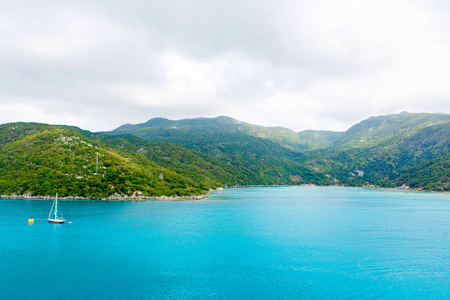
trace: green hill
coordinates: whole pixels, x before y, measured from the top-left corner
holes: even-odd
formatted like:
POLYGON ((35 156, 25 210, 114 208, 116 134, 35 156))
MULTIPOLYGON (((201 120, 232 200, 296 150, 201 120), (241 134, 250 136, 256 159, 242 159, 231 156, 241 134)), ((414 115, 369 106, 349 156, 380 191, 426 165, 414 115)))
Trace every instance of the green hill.
POLYGON ((405 113, 400 114, 372 117, 353 126, 344 133, 332 146, 333 149, 337 149, 368 148, 395 138, 399 139, 406 138, 415 134, 421 129, 432 126, 450 122, 450 115, 440 114, 429 114, 423 113, 419 114, 405 113))
POLYGON ((151 119, 145 123, 132 125, 133 124, 125 124, 114 130, 110 133, 116 134, 125 133, 131 133, 146 140, 159 141, 169 141, 174 140, 179 141, 182 136, 186 134, 190 136, 203 137, 209 137, 218 134, 241 134, 252 137, 265 139, 283 146, 292 148, 296 148, 301 142, 297 133, 289 129, 281 127, 265 127, 242 122, 228 117, 223 116, 214 118, 205 118, 183 119, 178 121, 161 118, 157 118, 151 119))
POLYGON ((370 118, 355 125, 345 132, 305 131, 298 133, 279 127, 264 127, 241 122, 227 117, 188 119, 175 121, 159 118, 137 125, 126 124, 109 133, 94 133, 74 127, 29 123, 13 123, 0 125, 0 195, 54 195, 103 199, 136 196, 146 197, 169 196, 189 196, 205 194, 211 189, 223 186, 311 184, 326 185, 333 184, 355 186, 408 187, 425 190, 450 191, 450 116, 441 114, 398 114, 370 118), (96 175, 96 162, 97 152, 99 156, 99 169, 96 175))
POLYGON ((169 142, 149 142, 139 138, 131 134, 109 135, 84 131, 75 127, 74 130, 81 132, 86 136, 95 141, 102 143, 111 147, 120 153, 134 153, 143 156, 159 165, 174 171, 178 174, 191 178, 197 181, 212 181, 211 185, 216 186, 218 181, 224 184, 236 181, 236 178, 232 172, 225 167, 214 163, 214 159, 209 158, 209 162, 193 151, 169 142))
POLYGON ((135 125, 125 124, 109 134, 119 134, 128 133, 153 142, 168 141, 192 150, 199 154, 206 160, 234 175, 234 181, 224 181, 228 185, 281 185, 305 183, 323 184, 327 181, 324 175, 307 168, 302 161, 307 157, 303 154, 292 150, 292 144, 288 145, 289 137, 298 138, 297 133, 279 128, 267 128, 243 123, 227 117, 189 119, 174 121, 160 118, 152 119, 145 123, 135 125), (281 137, 277 138, 277 132, 281 132, 281 137))
POLYGON ((313 131, 304 131, 297 134, 287 129, 279 128, 267 128, 237 121, 228 117, 189 119, 174 121, 158 118, 142 124, 122 126, 112 132, 116 134, 126 132, 153 141, 168 141, 193 150, 202 155, 209 161, 213 159, 237 168, 229 169, 230 174, 238 174, 244 184, 281 184, 304 183, 355 185, 372 185, 389 187, 404 186, 434 190, 449 190, 448 147, 449 135, 446 129, 450 121, 450 116, 442 114, 402 114, 372 117, 353 126, 345 132, 313 131), (292 178, 301 178, 300 182, 292 182, 292 178))
POLYGON ((317 151, 308 163, 319 171, 328 173, 342 184, 353 185, 366 185, 370 184, 385 187, 392 187, 407 186, 413 188, 438 191, 449 190, 450 182, 450 159, 449 155, 450 143, 450 116, 446 115, 426 114, 402 114, 370 118, 352 127, 336 142, 328 149, 317 151))
POLYGON ((211 188, 220 186, 219 182, 208 179, 204 176, 188 177, 157 164, 144 155, 131 151, 124 150, 120 151, 108 145, 91 139, 77 131, 64 127, 39 124, 15 123, 0 126, 0 194, 35 195, 54 195, 57 191, 60 196, 73 196, 99 198, 131 196, 181 196, 203 194, 211 188), (98 174, 95 174, 97 152, 99 156, 99 165, 98 174))
POLYGON ((299 141, 296 146, 297 148, 302 149, 308 149, 312 150, 329 148, 344 135, 344 132, 323 131, 311 130, 307 130, 298 133, 299 141))

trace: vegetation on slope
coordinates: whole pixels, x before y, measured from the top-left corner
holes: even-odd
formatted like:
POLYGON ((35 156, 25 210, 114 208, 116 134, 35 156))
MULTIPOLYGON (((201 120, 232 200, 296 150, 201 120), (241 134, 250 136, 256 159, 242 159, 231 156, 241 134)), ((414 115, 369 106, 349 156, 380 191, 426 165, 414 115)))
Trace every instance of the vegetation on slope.
POLYGON ((197 181, 210 182, 210 186, 217 186, 217 182, 225 183, 234 181, 234 175, 220 166, 204 159, 199 155, 193 151, 169 142, 149 142, 130 134, 113 135, 109 135, 97 133, 93 133, 74 128, 86 136, 95 141, 108 145, 120 153, 133 153, 141 155, 162 166, 179 174, 197 181))
POLYGON ((450 121, 450 116, 435 114, 403 114, 374 117, 355 125, 345 132, 307 131, 299 132, 294 139, 291 131, 278 128, 267 128, 248 124, 224 117, 209 119, 205 118, 175 121, 160 118, 150 120, 146 123, 135 125, 124 125, 111 133, 127 132, 151 141, 169 141, 193 150, 210 162, 214 160, 221 162, 233 167, 226 170, 231 174, 236 174, 243 184, 280 184, 313 183, 324 185, 333 184, 340 184, 356 186, 371 185, 390 187, 409 186, 415 188, 430 190, 449 190, 448 147, 450 136, 446 129, 450 121), (301 178, 297 183, 291 180, 301 178))
POLYGON ((143 155, 136 153, 124 151, 120 153, 108 146, 94 141, 71 129, 57 126, 34 124, 15 123, 0 126, 0 194, 54 195, 57 191, 60 196, 74 196, 100 198, 106 198, 112 196, 159 196, 163 195, 172 196, 179 196, 203 194, 211 188, 218 187, 219 183, 211 180, 205 181, 200 178, 190 178, 158 165, 143 155), (95 174, 97 153, 99 153, 99 173, 95 174))
POLYGON ((282 128, 266 128, 245 123, 224 117, 209 119, 205 118, 175 121, 159 118, 140 125, 124 125, 109 134, 93 133, 78 128, 31 123, 16 123, 0 125, 0 194, 55 195, 100 198, 132 196, 179 196, 203 194, 210 190, 221 186, 310 184, 327 185, 334 184, 355 186, 408 187, 426 190, 449 191, 450 187, 450 116, 431 114, 402 114, 370 118, 354 126, 344 133, 316 131, 307 131, 297 134, 282 128), (96 175, 96 158, 99 153, 99 169, 96 175))
POLYGON ((306 149, 310 150, 325 149, 332 147, 333 143, 334 143, 340 139, 345 132, 322 131, 314 130, 307 130, 298 133, 299 141, 296 146, 299 149, 306 149))
POLYGON ((319 171, 327 173, 338 180, 340 184, 361 186, 366 185, 374 185, 384 187, 396 187, 407 186, 412 188, 439 191, 450 191, 450 159, 449 155, 450 141, 450 117, 445 115, 408 114, 407 116, 403 115, 386 116, 381 118, 372 118, 371 122, 365 121, 361 123, 371 123, 371 126, 355 125, 358 129, 353 136, 346 131, 345 141, 339 141, 331 148, 316 152, 309 163, 319 171), (369 146, 363 147, 359 144, 353 147, 349 147, 362 136, 369 146), (395 124, 387 127, 386 123, 395 124), (371 135, 374 131, 378 134, 371 135), (403 122, 398 123, 402 118, 403 122))
POLYGON ((143 124, 125 124, 112 131, 113 134, 127 133, 131 133, 147 140, 157 141, 166 140, 177 141, 185 134, 190 136, 203 137, 207 138, 217 134, 229 135, 238 134, 248 137, 261 138, 291 149, 301 148, 301 141, 297 133, 289 129, 281 127, 264 127, 243 122, 227 117, 222 116, 215 118, 206 118, 184 119, 176 121, 163 118, 154 118, 143 124))
POLYGON ((344 133, 342 137, 333 144, 331 148, 341 150, 359 148, 368 148, 395 138, 400 139, 406 138, 415 134, 420 130, 424 128, 450 122, 450 115, 436 114, 429 114, 425 113, 417 114, 404 113, 400 114, 372 117, 353 126, 344 133))
POLYGON ((221 118, 209 119, 203 118, 190 120, 172 121, 165 119, 152 119, 146 123, 137 125, 123 125, 111 133, 130 133, 147 140, 155 142, 168 141, 189 149, 193 150, 205 159, 233 176, 227 179, 221 178, 222 182, 228 185, 284 185, 305 183, 322 184, 327 184, 328 180, 324 174, 320 174, 305 166, 303 162, 305 155, 282 146, 268 138, 256 137, 230 125, 230 118, 220 117, 221 118))

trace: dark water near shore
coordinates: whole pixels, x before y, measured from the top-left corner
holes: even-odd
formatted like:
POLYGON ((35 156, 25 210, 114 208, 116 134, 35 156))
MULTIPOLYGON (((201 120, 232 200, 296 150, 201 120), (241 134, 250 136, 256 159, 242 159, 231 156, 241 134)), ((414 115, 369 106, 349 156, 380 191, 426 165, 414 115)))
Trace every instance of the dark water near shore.
POLYGON ((388 298, 415 299, 450 299, 450 195, 442 193, 423 193, 383 190, 365 190, 349 188, 279 187, 230 189, 214 193, 208 200, 122 202, 60 201, 60 207, 68 223, 61 225, 49 224, 46 220, 52 202, 39 200, 0 200, 0 299, 168 299, 230 298, 237 299, 271 299, 275 298, 316 299, 381 299, 388 298), (27 222, 28 217, 38 219, 31 226, 27 222))

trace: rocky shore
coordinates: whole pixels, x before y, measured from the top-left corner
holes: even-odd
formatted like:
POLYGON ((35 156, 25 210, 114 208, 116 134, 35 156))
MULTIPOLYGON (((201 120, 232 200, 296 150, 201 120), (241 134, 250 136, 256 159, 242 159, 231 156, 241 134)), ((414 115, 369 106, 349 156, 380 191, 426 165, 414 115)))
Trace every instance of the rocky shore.
MULTIPOLYGON (((58 199, 77 200, 98 200, 121 201, 151 201, 149 200, 158 201, 168 201, 191 200, 199 200, 207 198, 209 195, 209 193, 204 195, 188 196, 128 196, 114 195, 107 198, 102 197, 100 198, 88 197, 70 196, 62 197, 58 197, 58 199)), ((0 198, 10 199, 45 200, 52 200, 56 198, 53 196, 41 196, 26 194, 21 195, 13 194, 11 195, 0 195, 0 198)))

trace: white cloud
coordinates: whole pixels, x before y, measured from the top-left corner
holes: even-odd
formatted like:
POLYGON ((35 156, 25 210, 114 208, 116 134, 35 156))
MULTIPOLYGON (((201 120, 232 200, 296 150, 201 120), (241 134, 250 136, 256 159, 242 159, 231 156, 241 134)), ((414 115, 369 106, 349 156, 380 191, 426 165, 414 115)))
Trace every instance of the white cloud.
POLYGON ((449 112, 450 47, 449 18, 450 9, 445 1, 369 1, 343 0, 294 1, 289 0, 263 1, 242 0, 238 1, 135 1, 128 2, 100 1, 49 1, 39 2, 25 1, 3 1, 0 5, 0 91, 0 122, 29 121, 64 123, 92 130, 109 130, 124 123, 138 123, 159 116, 177 119, 204 116, 228 115, 243 121, 272 126, 281 125, 297 130, 310 129, 344 130, 353 124, 372 115, 394 113, 406 110, 414 112, 449 112))

